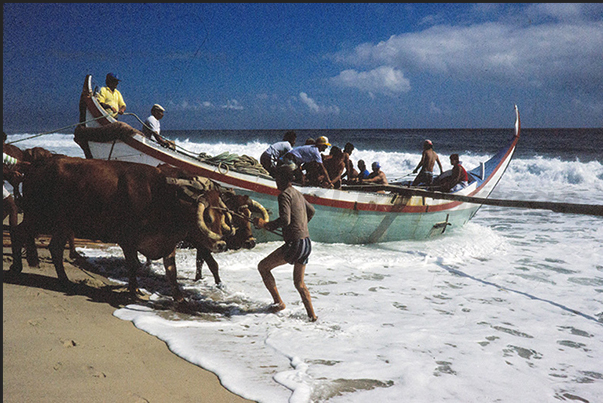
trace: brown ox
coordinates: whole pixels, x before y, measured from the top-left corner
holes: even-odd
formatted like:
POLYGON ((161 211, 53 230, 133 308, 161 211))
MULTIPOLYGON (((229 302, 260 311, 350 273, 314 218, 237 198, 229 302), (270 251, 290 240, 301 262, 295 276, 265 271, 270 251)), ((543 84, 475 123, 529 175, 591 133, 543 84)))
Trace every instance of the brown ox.
POLYGON ((193 238, 195 242, 214 252, 224 251, 226 244, 222 237, 223 212, 220 206, 219 191, 210 189, 201 194, 169 183, 165 175, 157 168, 142 164, 118 161, 90 160, 70 157, 50 158, 33 165, 23 183, 23 206, 24 214, 20 239, 28 239, 28 251, 32 248, 30 242, 36 234, 46 232, 52 236, 49 248, 59 281, 69 284, 63 265, 63 252, 66 241, 70 234, 83 238, 100 240, 119 244, 123 251, 129 272, 129 290, 134 294, 137 290, 136 272, 139 266, 137 251, 152 259, 163 258, 167 277, 172 289, 174 301, 185 301, 178 286, 175 262, 176 245, 187 237, 193 238))
MULTIPOLYGON (((234 190, 227 188, 221 186, 215 182, 205 178, 196 178, 198 181, 203 182, 205 187, 219 190, 223 204, 223 208, 227 211, 227 215, 232 231, 223 237, 226 242, 227 249, 232 250, 237 250, 242 248, 249 249, 255 248, 256 240, 252 233, 251 220, 252 214, 259 214, 264 220, 269 221, 268 213, 262 205, 252 199, 247 195, 237 195, 234 190)), ((222 285, 219 273, 219 266, 212 254, 212 251, 202 245, 197 245, 191 239, 187 239, 185 243, 191 245, 197 249, 196 260, 196 270, 195 281, 203 278, 202 273, 203 265, 206 261, 217 285, 222 285)), ((160 165, 158 168, 168 176, 187 181, 195 178, 182 169, 167 165, 160 165)))

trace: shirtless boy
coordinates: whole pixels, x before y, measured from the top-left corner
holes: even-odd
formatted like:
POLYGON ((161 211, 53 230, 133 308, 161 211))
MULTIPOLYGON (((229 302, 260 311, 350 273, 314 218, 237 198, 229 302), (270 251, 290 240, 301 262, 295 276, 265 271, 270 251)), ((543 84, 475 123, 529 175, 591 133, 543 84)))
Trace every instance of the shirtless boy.
POLYGON ((429 140, 425 140, 423 146, 423 150, 422 157, 419 163, 412 173, 416 173, 421 167, 421 170, 414 180, 411 186, 415 186, 422 184, 431 185, 434 177, 434 172, 433 172, 436 161, 442 174, 443 171, 442 166, 438 156, 433 149, 433 143, 429 140))

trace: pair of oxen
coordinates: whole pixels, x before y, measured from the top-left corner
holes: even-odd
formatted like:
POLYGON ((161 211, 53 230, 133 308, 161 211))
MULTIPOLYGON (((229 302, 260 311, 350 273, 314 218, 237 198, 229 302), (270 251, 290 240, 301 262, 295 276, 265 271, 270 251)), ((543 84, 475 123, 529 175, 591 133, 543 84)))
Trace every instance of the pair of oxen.
POLYGON ((26 246, 28 264, 36 267, 39 263, 34 238, 40 234, 51 234, 49 248, 59 281, 66 285, 70 284, 63 265, 63 253, 68 240, 73 253, 73 238, 93 239, 117 244, 122 248, 129 273, 129 291, 134 295, 138 294, 137 275, 140 264, 138 252, 152 260, 162 258, 175 303, 182 304, 185 300, 177 281, 175 258, 177 246, 184 241, 197 249, 197 265, 196 280, 200 278, 203 261, 207 262, 217 284, 221 284, 217 263, 211 254, 231 249, 252 248, 256 245, 251 226, 251 216, 257 214, 268 221, 267 209, 245 195, 238 195, 231 189, 225 188, 206 178, 195 177, 175 167, 164 165, 157 167, 130 162, 75 158, 54 154, 38 147, 24 151, 20 156, 5 147, 5 151, 20 159, 30 162, 22 183, 22 195, 18 194, 19 184, 13 184, 19 206, 23 212, 23 220, 15 230, 12 273, 20 273, 22 269, 21 249, 26 246))

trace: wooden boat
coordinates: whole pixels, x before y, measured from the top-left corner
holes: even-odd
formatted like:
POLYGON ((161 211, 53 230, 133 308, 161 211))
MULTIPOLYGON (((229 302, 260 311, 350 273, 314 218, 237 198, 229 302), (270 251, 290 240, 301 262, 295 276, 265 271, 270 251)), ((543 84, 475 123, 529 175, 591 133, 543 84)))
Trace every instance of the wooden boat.
MULTIPOLYGON (((516 105, 515 133, 505 146, 491 158, 468 172, 470 185, 453 194, 445 194, 400 186, 375 187, 367 189, 331 189, 295 186, 317 210, 309 225, 311 236, 314 241, 332 243, 361 244, 426 238, 442 234, 449 229, 461 227, 473 217, 501 179, 511 160, 520 136, 520 121, 516 105), (442 197, 456 195, 466 197, 468 201, 448 200, 442 197)), ((223 164, 182 151, 166 148, 123 123, 117 121, 100 106, 93 92, 91 76, 86 76, 80 103, 80 120, 82 124, 76 128, 75 139, 84 151, 87 158, 107 159, 137 162, 155 166, 165 163, 179 167, 193 174, 209 178, 242 194, 247 194, 267 208, 272 218, 278 214, 277 197, 279 193, 274 180, 269 175, 228 168, 223 164)), ((278 240, 278 236, 258 229, 257 238, 261 241, 278 240)))

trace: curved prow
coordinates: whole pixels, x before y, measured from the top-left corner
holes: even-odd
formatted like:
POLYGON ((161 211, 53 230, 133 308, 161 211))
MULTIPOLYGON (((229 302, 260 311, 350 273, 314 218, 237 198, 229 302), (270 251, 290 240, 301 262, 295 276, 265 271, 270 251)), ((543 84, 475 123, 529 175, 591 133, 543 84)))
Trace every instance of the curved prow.
POLYGON ((487 197, 501 178, 509 163, 513 155, 520 136, 521 127, 520 120, 520 116, 517 105, 514 105, 515 117, 515 121, 514 134, 509 143, 506 147, 500 150, 490 159, 476 168, 468 172, 477 182, 477 192, 473 192, 481 197, 487 197), (487 190, 479 191, 487 186, 487 190))
POLYGON ((514 106, 516 116, 515 125, 515 136, 517 139, 520 135, 521 129, 520 117, 517 105, 514 106))

